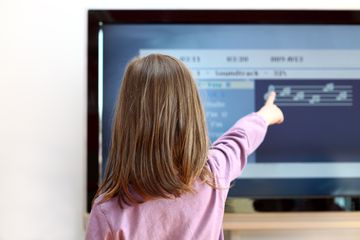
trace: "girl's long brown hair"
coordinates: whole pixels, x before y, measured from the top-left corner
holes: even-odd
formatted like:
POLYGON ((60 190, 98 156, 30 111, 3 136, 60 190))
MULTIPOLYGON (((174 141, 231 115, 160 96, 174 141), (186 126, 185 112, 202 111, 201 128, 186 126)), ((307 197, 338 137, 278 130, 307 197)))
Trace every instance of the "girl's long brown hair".
POLYGON ((101 203, 118 195, 120 205, 140 203, 150 199, 161 198, 172 198, 177 197, 186 192, 193 192, 192 184, 197 178, 213 186, 213 177, 209 169, 205 166, 209 144, 204 113, 196 86, 190 72, 182 62, 170 56, 158 54, 152 54, 145 57, 133 59, 128 65, 124 75, 116 108, 114 118, 109 156, 104 177, 95 197, 102 195, 101 203))

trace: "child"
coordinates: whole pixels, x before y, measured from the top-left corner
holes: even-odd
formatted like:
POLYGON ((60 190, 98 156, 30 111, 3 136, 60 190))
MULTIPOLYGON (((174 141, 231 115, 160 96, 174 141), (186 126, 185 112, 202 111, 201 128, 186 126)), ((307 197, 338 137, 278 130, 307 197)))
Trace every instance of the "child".
POLYGON ((259 146, 265 135, 268 125, 283 122, 283 113, 274 103, 275 93, 271 94, 264 106, 256 113, 252 113, 241 119, 209 148, 209 144, 204 113, 196 86, 191 74, 184 64, 172 57, 159 54, 152 54, 132 61, 128 65, 123 79, 114 119, 110 151, 103 182, 100 186, 90 214, 86 235, 86 239, 141 239, 169 239, 173 240, 184 239, 223 239, 222 225, 225 201, 231 181, 239 177, 246 163, 247 156, 259 146))

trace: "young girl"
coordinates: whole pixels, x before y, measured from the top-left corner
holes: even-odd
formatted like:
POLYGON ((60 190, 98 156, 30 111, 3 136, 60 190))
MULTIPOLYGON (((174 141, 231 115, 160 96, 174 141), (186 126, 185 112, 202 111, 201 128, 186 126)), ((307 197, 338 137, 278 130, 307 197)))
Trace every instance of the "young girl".
POLYGON ((189 71, 183 63, 172 57, 158 54, 154 54, 134 60, 128 64, 123 80, 114 118, 110 152, 103 181, 100 186, 90 214, 86 235, 86 239, 128 239, 133 240, 158 239, 169 239, 173 240, 184 239, 223 239, 222 225, 225 201, 231 181, 239 177, 246 163, 247 156, 257 148, 264 138, 268 125, 283 122, 283 113, 274 103, 276 93, 272 93, 266 103, 258 112, 250 114, 241 119, 221 137, 210 146, 206 128, 204 111, 202 107, 196 85, 189 71))

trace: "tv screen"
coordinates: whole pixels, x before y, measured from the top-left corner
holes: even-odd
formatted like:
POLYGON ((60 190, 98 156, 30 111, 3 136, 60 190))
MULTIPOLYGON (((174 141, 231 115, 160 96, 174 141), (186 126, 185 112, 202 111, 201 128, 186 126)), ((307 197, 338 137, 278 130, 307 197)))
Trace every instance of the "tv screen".
POLYGON ((89 88, 88 191, 93 194, 107 162, 113 116, 118 92, 126 65, 132 58, 153 53, 161 53, 177 57, 187 65, 195 78, 205 111, 209 136, 213 142, 240 118, 259 109, 270 91, 277 91, 276 104, 284 111, 285 121, 282 125, 270 127, 263 143, 248 159, 248 163, 242 175, 230 190, 229 195, 256 198, 277 198, 347 196, 360 195, 360 87, 360 12, 345 11, 166 11, 89 11, 89 88))

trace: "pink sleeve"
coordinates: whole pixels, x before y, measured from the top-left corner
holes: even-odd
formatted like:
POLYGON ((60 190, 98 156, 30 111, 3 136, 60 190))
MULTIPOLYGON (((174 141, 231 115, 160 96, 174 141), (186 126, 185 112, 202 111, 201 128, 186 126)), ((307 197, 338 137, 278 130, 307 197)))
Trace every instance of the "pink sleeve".
POLYGON ((228 186, 230 182, 237 178, 241 175, 242 171, 246 164, 248 155, 255 151, 258 146, 260 145, 264 138, 267 130, 267 123, 262 117, 255 113, 251 113, 241 119, 223 135, 217 140, 212 145, 209 152, 209 165, 217 178, 222 179, 222 183, 228 186))
POLYGON ((107 219, 101 208, 101 205, 95 203, 91 211, 88 222, 85 239, 88 240, 109 240, 113 239, 111 230, 107 219))

